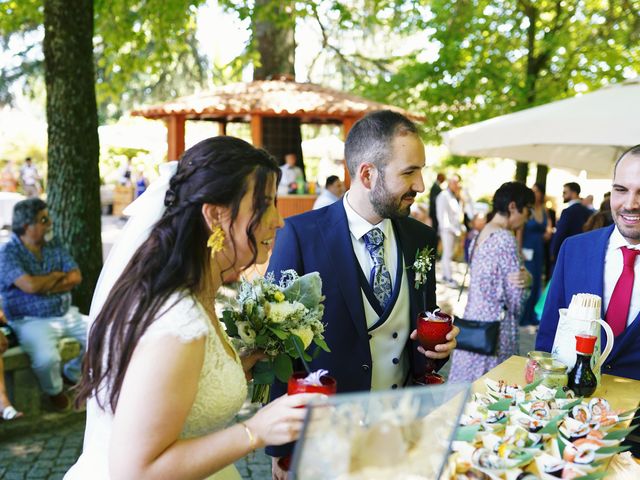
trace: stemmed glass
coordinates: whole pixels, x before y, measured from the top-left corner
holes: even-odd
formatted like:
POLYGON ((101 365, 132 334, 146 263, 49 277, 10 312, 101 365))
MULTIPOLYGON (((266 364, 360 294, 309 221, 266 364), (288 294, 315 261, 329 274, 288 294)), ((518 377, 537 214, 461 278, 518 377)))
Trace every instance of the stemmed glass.
MULTIPOLYGON (((328 375, 322 375, 320 378, 321 385, 308 384, 304 381, 309 374, 305 371, 293 373, 288 381, 287 390, 288 395, 291 395, 305 393, 319 393, 327 395, 334 395, 337 391, 337 384, 335 378, 328 375)), ((282 470, 287 471, 289 470, 291 461, 291 455, 279 458, 278 464, 282 470)))
MULTIPOLYGON (((432 312, 422 312, 418 314, 417 321, 417 333, 418 341, 425 350, 431 351, 435 351, 435 346, 447 342, 446 335, 453 329, 453 320, 452 316, 440 311, 432 312)), ((426 357, 426 373, 424 379, 424 384, 441 384, 445 382, 445 378, 441 375, 435 373, 436 365, 435 360, 426 357)))

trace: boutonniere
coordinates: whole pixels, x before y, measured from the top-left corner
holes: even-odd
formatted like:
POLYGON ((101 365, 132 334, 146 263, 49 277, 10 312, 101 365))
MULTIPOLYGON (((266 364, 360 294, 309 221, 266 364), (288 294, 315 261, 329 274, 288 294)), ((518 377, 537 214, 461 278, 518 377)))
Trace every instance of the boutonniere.
POLYGON ((417 250, 414 263, 409 268, 413 270, 415 274, 414 288, 418 289, 427 282, 427 274, 431 269, 433 265, 433 261, 434 253, 432 248, 428 247, 426 247, 417 250))

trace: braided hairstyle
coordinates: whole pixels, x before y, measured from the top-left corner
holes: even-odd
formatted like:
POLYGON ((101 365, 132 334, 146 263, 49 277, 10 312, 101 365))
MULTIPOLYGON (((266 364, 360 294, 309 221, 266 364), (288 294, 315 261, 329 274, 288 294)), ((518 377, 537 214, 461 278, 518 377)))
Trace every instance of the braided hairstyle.
MULTIPOLYGON (((82 380, 78 388, 77 405, 98 392, 101 386, 108 385, 108 405, 115 411, 125 374, 136 346, 147 329, 157 318, 159 310, 173 293, 180 292, 185 295, 196 293, 208 268, 209 250, 207 244, 209 228, 202 214, 202 204, 210 204, 229 207, 231 214, 231 230, 239 212, 241 200, 249 189, 251 177, 254 181, 253 214, 246 231, 254 262, 257 255, 257 245, 254 233, 268 205, 265 200, 267 188, 279 180, 281 173, 276 161, 265 151, 237 138, 222 136, 203 140, 185 152, 180 161, 176 173, 171 179, 164 201, 167 208, 162 217, 154 226, 149 236, 134 254, 108 296, 89 333, 87 352, 84 359, 82 380)), ((230 235, 234 263, 237 257, 235 239, 230 235)), ((104 408, 102 396, 95 395, 99 405, 104 408)))

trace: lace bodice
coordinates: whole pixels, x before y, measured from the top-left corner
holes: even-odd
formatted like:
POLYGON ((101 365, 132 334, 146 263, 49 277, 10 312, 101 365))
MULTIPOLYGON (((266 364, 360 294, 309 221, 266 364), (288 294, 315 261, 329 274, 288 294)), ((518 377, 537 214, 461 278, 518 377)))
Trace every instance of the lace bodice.
POLYGON ((174 296, 167 301, 168 309, 149 328, 142 338, 143 342, 162 335, 172 335, 184 342, 190 342, 206 336, 204 361, 199 380, 198 389, 195 400, 185 422, 181 437, 188 438, 205 434, 225 427, 235 416, 241 407, 247 396, 247 383, 239 358, 222 327, 214 328, 203 306, 191 297, 184 297, 174 304, 178 297, 174 296), (233 359, 229 351, 233 352, 233 359))
MULTIPOLYGON (((180 438, 189 438, 203 435, 223 428, 231 422, 241 407, 247 396, 247 384, 239 358, 222 328, 214 328, 203 306, 191 296, 180 296, 176 294, 171 297, 160 311, 159 315, 143 336, 140 342, 147 342, 162 336, 169 335, 179 338, 182 342, 191 342, 206 336, 204 359, 195 400, 187 417, 180 438)), ((93 397, 87 403, 87 421, 84 446, 82 455, 74 467, 68 473, 65 479, 96 478, 108 478, 107 458, 113 417, 112 413, 99 408, 93 397)))

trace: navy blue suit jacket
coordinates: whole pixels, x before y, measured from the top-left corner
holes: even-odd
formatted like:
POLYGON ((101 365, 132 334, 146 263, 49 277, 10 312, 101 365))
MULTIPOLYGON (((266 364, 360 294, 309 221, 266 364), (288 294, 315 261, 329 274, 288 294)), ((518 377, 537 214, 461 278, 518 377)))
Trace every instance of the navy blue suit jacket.
MULTIPOLYGON (((568 238, 560 250, 545 305, 536 342, 536 349, 551 352, 559 318, 558 309, 568 307, 574 294, 581 293, 589 293, 603 296, 604 282, 604 262, 610 236, 615 226, 611 226, 568 238)), ((640 380, 640 314, 630 326, 615 339, 614 347, 601 372, 609 374, 640 380)), ((603 332, 601 336, 603 348, 606 343, 606 337, 603 332)), ((601 311, 601 318, 605 319, 605 312, 601 311)))
MULTIPOLYGON (((293 269, 302 274, 318 271, 322 279, 325 310, 323 320, 326 325, 324 336, 331 352, 322 352, 310 365, 313 370, 323 368, 336 378, 339 392, 365 391, 371 389, 372 361, 359 277, 360 267, 352 247, 346 214, 342 201, 337 201, 332 205, 286 219, 284 228, 278 231, 268 269, 279 279, 282 270, 293 269)), ((436 235, 433 229, 411 218, 392 220, 397 241, 402 249, 405 267, 413 264, 417 250, 427 246, 436 251, 436 235)), ((410 296, 410 316, 407 320, 411 331, 415 329, 417 316, 420 311, 436 309, 435 282, 435 265, 428 273, 427 281, 420 290, 414 289, 414 273, 411 268, 406 270, 410 296)), ((411 372, 416 376, 424 375, 425 357, 417 351, 417 343, 409 340, 411 372)), ((286 393, 286 386, 277 382, 272 387, 272 399, 286 393)), ((288 449, 270 447, 267 451, 270 455, 282 456, 288 449)))
POLYGON ((583 227, 586 222, 593 212, 589 209, 580 203, 575 203, 563 211, 556 225, 556 230, 552 238, 550 247, 553 261, 557 259, 559 254, 560 248, 565 239, 583 232, 583 227))

